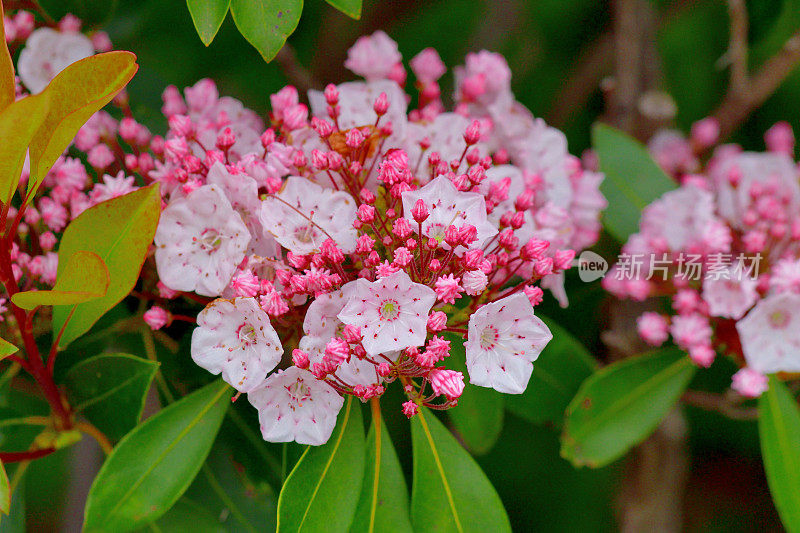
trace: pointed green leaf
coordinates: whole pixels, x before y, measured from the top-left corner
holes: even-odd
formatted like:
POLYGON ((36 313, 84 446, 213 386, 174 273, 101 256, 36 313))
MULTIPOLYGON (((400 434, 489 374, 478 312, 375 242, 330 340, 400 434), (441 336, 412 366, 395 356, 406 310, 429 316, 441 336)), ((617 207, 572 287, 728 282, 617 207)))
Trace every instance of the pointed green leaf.
MULTIPOLYGON (((3 517, 0 521, 0 533, 23 533, 27 532, 26 523, 25 480, 27 476, 23 476, 11 495, 10 508, 8 517, 3 517)), ((14 465, 9 465, 9 469, 13 469, 14 465)))
POLYGON ((458 532, 498 532, 511 531, 507 515, 499 497, 486 476, 472 458, 439 421, 426 408, 422 408, 412 420, 413 474, 411 513, 412 523, 417 531, 458 532))
POLYGON ((597 364, 583 345, 572 335, 549 318, 538 315, 547 325, 554 336, 534 363, 534 369, 528 386, 522 395, 505 395, 505 404, 509 411, 530 421, 539 424, 548 423, 559 427, 563 424, 564 413, 570 402, 577 392, 582 382, 596 370, 597 364))
POLYGON ((676 188, 677 184, 656 164, 643 145, 623 132, 602 123, 596 123, 592 130, 592 144, 599 158, 600 170, 606 175, 601 184, 601 190, 609 204, 603 214, 604 228, 621 242, 625 242, 630 235, 637 232, 642 209, 664 193, 676 188))
POLYGON ((348 531, 356 509, 364 474, 365 442, 361 412, 352 396, 348 396, 338 416, 337 425, 327 443, 321 446, 309 446, 285 481, 278 500, 278 532, 310 532, 324 531, 333 533, 348 531))
MULTIPOLYGON (((14 67, 12 59, 6 42, 3 39, 2 48, 0 51, 0 111, 5 109, 14 102, 16 93, 14 67)), ((4 22, 4 13, 2 3, 0 1, 0 35, 5 35, 4 22)), ((7 137, 2 137, 7 140, 7 137)))
POLYGON ((10 514, 11 502, 11 491, 8 476, 4 465, 0 461, 0 512, 6 515, 10 514))
POLYGON ((19 351, 18 347, 11 343, 1 338, 0 339, 0 359, 4 358, 15 353, 19 351))
POLYGON ((248 42, 257 49, 266 62, 270 62, 274 58, 283 46, 287 38, 296 28, 299 21, 303 7, 303 0, 231 0, 231 12, 236 26, 248 42))
POLYGON ((352 18, 357 20, 360 19, 362 10, 362 0, 326 0, 328 4, 352 18))
POLYGON ((644 440, 656 427, 677 401, 688 385, 697 368, 685 354, 677 349, 670 348, 656 351, 617 362, 596 372, 585 381, 567 409, 565 425, 561 440, 561 455, 577 466, 601 467, 624 455, 630 448, 644 440))
POLYGON ((53 164, 69 145, 78 131, 93 114, 107 104, 118 92, 124 88, 137 71, 136 56, 130 52, 113 51, 92 56, 73 63, 57 75, 42 92, 50 99, 49 111, 43 123, 34 136, 30 145, 30 176, 28 186, 29 195, 35 191, 53 164))
MULTIPOLYGON (((101 298, 77 305, 61 339, 60 346, 65 346, 84 333, 107 311, 117 304, 130 292, 137 280, 149 246, 153 238, 160 214, 160 196, 158 186, 154 184, 99 204, 85 211, 72 221, 65 231, 60 244, 59 256, 68 257, 80 250, 95 252, 106 263, 110 277, 108 292, 101 298)), ((54 308, 53 319, 54 331, 59 331, 73 308, 67 306, 54 308)), ((62 270, 62 264, 58 264, 59 277, 62 270)))
POLYGON ((187 0, 187 4, 196 30, 201 40, 205 46, 209 46, 213 40, 222 24, 228 11, 230 4, 230 0, 187 0))
POLYGON ((763 461, 771 494, 784 526, 791 533, 800 532, 800 406, 784 384, 772 375, 769 381, 769 389, 759 399, 759 429, 763 461))
POLYGON ((14 304, 23 309, 30 310, 40 306, 71 306, 106 296, 109 284, 109 272, 103 260, 96 253, 85 251, 78 251, 66 257, 65 265, 58 275, 56 283, 52 290, 26 291, 14 294, 11 299, 14 304))
POLYGON ((455 430, 472 453, 477 454, 484 454, 490 451, 498 439, 503 426, 505 396, 493 389, 470 384, 465 359, 464 338, 458 334, 446 333, 443 336, 450 341, 451 355, 445 361, 445 367, 461 372, 464 377, 465 387, 456 407, 449 409, 447 412, 455 430))
POLYGON ((221 380, 194 392, 159 412, 126 435, 107 458, 91 487, 86 504, 84 526, 84 532, 129 531, 138 528, 157 519, 171 508, 188 487, 202 466, 210 450, 230 402, 231 388, 221 380))
POLYGON ((381 418, 374 418, 367 438, 364 477, 360 499, 350 531, 354 533, 393 532, 412 532, 409 514, 409 505, 407 489, 403 473, 388 432, 381 418))
MULTIPOLYGON (((5 107, 0 114, 0 137, 3 141, 0 145, 0 202, 7 203, 11 200, 18 186, 29 145, 47 116, 50 102, 47 94, 39 94, 26 97, 5 107)), ((0 59, 0 69, 3 63, 0 59)), ((0 82, 0 92, 3 86, 0 82)))
POLYGON ((146 396, 159 365, 155 362, 126 354, 102 354, 84 360, 76 364, 67 372, 64 382, 70 403, 75 411, 84 415, 113 442, 119 440, 139 423, 146 396))

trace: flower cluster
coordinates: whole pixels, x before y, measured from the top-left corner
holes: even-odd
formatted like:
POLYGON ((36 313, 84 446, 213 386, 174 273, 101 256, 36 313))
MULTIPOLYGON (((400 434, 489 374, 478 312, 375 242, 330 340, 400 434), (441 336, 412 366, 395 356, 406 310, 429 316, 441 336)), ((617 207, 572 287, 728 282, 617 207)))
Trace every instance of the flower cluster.
POLYGON ((650 149, 658 163, 681 185, 676 189, 666 193, 643 210, 639 233, 632 235, 623 248, 623 255, 603 281, 605 287, 617 296, 641 300, 653 296, 669 296, 674 315, 647 312, 638 319, 639 334, 650 345, 659 346, 670 338, 700 366, 709 367, 718 352, 733 356, 741 368, 733 377, 732 388, 744 396, 757 397, 768 388, 766 374, 800 372, 800 185, 800 171, 794 159, 794 136, 787 123, 778 123, 765 134, 767 153, 746 152, 736 145, 719 145, 704 166, 697 155, 715 144, 718 129, 712 118, 696 123, 688 140, 675 131, 660 132, 650 141, 650 149), (659 258, 628 276, 620 275, 630 270, 630 257, 643 256, 659 258))
MULTIPOLYGON (((466 363, 471 383, 515 395, 525 391, 535 361, 552 334, 534 312, 548 287, 565 306, 563 276, 578 250, 595 243, 599 230, 598 216, 605 203, 597 188, 603 175, 582 169, 580 161, 568 154, 564 135, 533 116, 512 97, 509 69, 501 56, 486 51, 468 55, 465 66, 456 69, 456 109, 445 111, 437 81, 447 70, 434 49, 426 49, 409 62, 418 88, 418 105, 409 111, 405 69, 397 45, 382 32, 360 38, 350 50, 345 66, 366 80, 327 86, 323 91, 309 91, 307 106, 291 85, 272 95, 269 125, 233 98, 220 97, 213 82, 204 79, 183 93, 171 86, 162 95, 170 133, 150 143, 156 158, 149 177, 160 183, 165 205, 155 238, 160 295, 166 300, 188 292, 209 302, 198 318, 191 351, 194 361, 245 394, 258 411, 264 439, 321 445, 329 438, 346 393, 365 400, 381 396, 390 382, 399 381, 408 399, 401 408, 411 418, 421 405, 441 410, 455 405, 464 388, 464 375, 447 367, 448 358, 466 334, 466 363)), ((157 305, 145 317, 154 329, 169 323, 173 315, 157 305)))
MULTIPOLYGON (((21 290, 52 287, 55 282, 58 262, 57 249, 61 233, 71 220, 88 208, 108 199, 123 195, 136 189, 136 174, 144 174, 154 168, 154 161, 150 153, 151 133, 132 118, 126 104, 127 96, 122 91, 114 101, 122 118, 118 120, 105 111, 98 112, 80 129, 72 147, 55 162, 35 196, 25 202, 25 189, 29 174, 29 165, 26 159, 20 182, 18 199, 1 207, 0 218, 13 238, 10 242, 10 269, 21 290)), ((70 14, 54 24, 44 23, 27 10, 7 12, 4 20, 5 38, 12 56, 16 58, 16 99, 42 91, 52 79, 70 64, 99 52, 109 51, 113 47, 105 32, 95 32, 88 36, 81 32, 81 21, 70 14)), ((12 333, 17 326, 8 308, 7 295, 0 294, 0 319, 12 333)))

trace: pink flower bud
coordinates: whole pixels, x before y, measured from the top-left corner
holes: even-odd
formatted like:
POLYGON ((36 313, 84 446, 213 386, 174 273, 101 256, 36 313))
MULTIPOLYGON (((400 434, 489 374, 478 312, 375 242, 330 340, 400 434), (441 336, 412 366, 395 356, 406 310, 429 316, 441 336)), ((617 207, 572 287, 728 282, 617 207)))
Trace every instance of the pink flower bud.
POLYGON ((447 316, 444 312, 440 311, 435 311, 429 315, 427 323, 427 327, 429 331, 434 332, 438 332, 442 330, 446 327, 447 316))
POLYGON ((388 111, 389 105, 388 98, 385 92, 381 92, 381 93, 375 101, 373 107, 373 109, 379 117, 383 115, 388 111))
POLYGON ((308 369, 310 363, 309 359, 309 355, 305 352, 299 349, 294 349, 292 352, 292 358, 293 364, 299 368, 304 369, 308 369))
POLYGON ((429 216, 428 208, 427 207, 422 199, 418 199, 412 208, 412 216, 417 223, 421 223, 425 221, 429 216))
POLYGON ((449 400, 454 400, 460 397, 464 388, 463 375, 459 372, 451 370, 439 368, 435 368, 429 372, 428 376, 433 392, 437 395, 443 395, 449 400))
POLYGON ((406 417, 410 419, 419 412, 419 408, 417 404, 412 400, 408 400, 402 404, 402 409, 403 413, 406 417))
POLYGON ((159 330, 170 322, 170 317, 168 312, 164 309, 158 306, 154 306, 144 313, 143 318, 146 324, 153 330, 159 330))

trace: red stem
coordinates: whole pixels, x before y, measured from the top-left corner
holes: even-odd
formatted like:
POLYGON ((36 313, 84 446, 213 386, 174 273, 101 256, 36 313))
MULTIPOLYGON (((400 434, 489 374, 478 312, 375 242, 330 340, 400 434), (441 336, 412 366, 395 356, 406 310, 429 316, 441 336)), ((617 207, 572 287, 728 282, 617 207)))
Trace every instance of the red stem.
POLYGON ((43 448, 45 449, 32 450, 21 452, 0 452, 0 460, 3 463, 11 463, 32 460, 46 456, 56 451, 56 448, 43 448))

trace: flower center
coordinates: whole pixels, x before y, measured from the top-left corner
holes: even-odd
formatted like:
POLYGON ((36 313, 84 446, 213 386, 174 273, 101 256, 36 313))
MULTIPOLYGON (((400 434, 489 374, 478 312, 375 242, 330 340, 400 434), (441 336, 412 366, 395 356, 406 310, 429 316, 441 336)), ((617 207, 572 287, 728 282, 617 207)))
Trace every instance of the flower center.
POLYGON ((399 316, 400 309, 399 305, 397 301, 392 299, 388 299, 381 302, 379 309, 379 313, 382 320, 387 320, 391 321, 397 318, 398 314, 399 316))
POLYGON ((290 385, 285 387, 290 397, 289 407, 294 411, 297 408, 302 407, 303 402, 307 400, 311 395, 311 389, 304 383, 303 379, 299 379, 290 385))
POLYGON ((785 328, 788 324, 791 317, 789 313, 784 310, 776 310, 769 315, 768 319, 770 326, 776 329, 781 329, 785 328))
POLYGON ((210 252, 216 251, 221 246, 222 239, 218 231, 207 227, 201 234, 197 241, 200 245, 203 251, 210 252))
POLYGON ((314 225, 309 223, 310 224, 301 225, 296 227, 294 233, 294 237, 298 242, 305 243, 311 243, 316 232, 314 225))
POLYGON ((255 327, 247 323, 243 323, 239 328, 237 332, 238 339, 242 345, 247 346, 254 345, 257 341, 257 337, 255 327))
POLYGON ((499 338, 498 332, 496 328, 492 326, 487 326, 482 332, 480 336, 480 344, 482 349, 487 350, 493 349, 496 345, 499 338))

